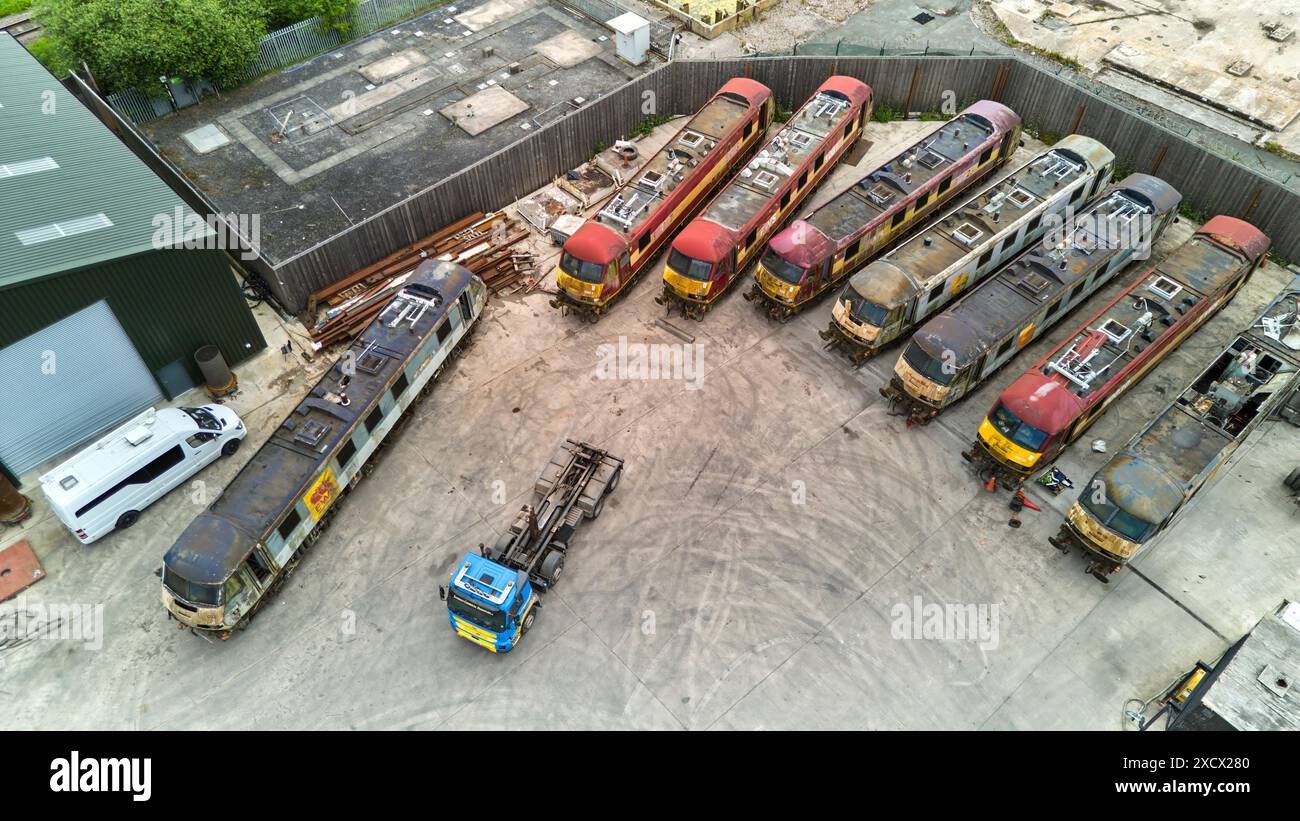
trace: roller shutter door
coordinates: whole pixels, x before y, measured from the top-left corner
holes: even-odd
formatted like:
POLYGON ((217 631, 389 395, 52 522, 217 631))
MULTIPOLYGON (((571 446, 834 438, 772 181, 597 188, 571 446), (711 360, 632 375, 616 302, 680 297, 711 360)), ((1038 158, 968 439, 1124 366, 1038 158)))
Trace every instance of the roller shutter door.
POLYGON ((0 461, 15 475, 20 475, 65 451, 92 438, 137 413, 164 400, 159 387, 107 303, 100 301, 0 350, 0 394, 3 398, 0 420, 0 461))

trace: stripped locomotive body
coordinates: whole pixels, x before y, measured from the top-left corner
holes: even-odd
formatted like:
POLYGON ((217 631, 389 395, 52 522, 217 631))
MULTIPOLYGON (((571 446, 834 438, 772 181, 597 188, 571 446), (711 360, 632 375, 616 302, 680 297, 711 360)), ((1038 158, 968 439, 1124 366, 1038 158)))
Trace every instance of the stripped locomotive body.
POLYGON ((428 260, 413 271, 402 288, 280 425, 213 503, 186 528, 164 557, 161 598, 170 617, 197 634, 228 638, 232 630, 244 627, 297 567, 305 550, 315 542, 347 491, 359 481, 384 442, 423 390, 432 384, 481 316, 488 295, 484 283, 465 268, 446 262, 428 260))
POLYGON ((1057 229, 914 333, 897 362, 891 382, 880 389, 897 415, 907 415, 909 424, 927 422, 975 389, 1017 353, 1117 275, 1128 264, 1153 244, 1175 218, 1181 195, 1164 181, 1142 174, 1134 174, 1107 189, 1095 203, 1085 208, 1063 232, 1057 229))
POLYGON ((985 100, 976 103, 800 220, 775 235, 760 259, 753 288, 746 294, 774 318, 787 319, 881 252, 897 243, 913 228, 1006 162, 1019 144, 1020 118, 1000 103, 985 100))
POLYGON ((713 192, 743 166, 763 138, 768 125, 774 117, 775 104, 769 88, 744 77, 729 80, 644 167, 622 186, 597 215, 583 224, 564 244, 556 277, 558 292, 551 305, 564 311, 573 311, 593 321, 650 266, 678 229, 696 214, 713 192))
POLYGON ((1190 239, 1116 297, 1005 389, 980 425, 973 447, 962 455, 975 466, 983 482, 996 479, 1012 489, 1058 455, 1116 400, 1237 295, 1270 247, 1270 239, 1252 225, 1228 216, 1213 217, 1190 239))
POLYGON ((899 246, 852 275, 837 298, 828 329, 820 334, 829 348, 841 350, 858 366, 885 346, 908 333, 1041 238, 1055 216, 1082 207, 1109 183, 1115 157, 1101 142, 1073 134, 941 218, 936 224, 915 234, 899 246))
POLYGON ((1239 446, 1268 416, 1286 404, 1300 386, 1300 278, 1296 278, 1204 371, 1097 472, 1068 511, 1065 524, 1050 542, 1064 553, 1079 547, 1088 561, 1087 571, 1104 583, 1175 522, 1179 514, 1229 461, 1239 446))
POLYGON ((675 237, 664 274, 664 291, 657 301, 671 309, 677 306, 685 316, 699 319, 732 284, 741 278, 775 232, 859 139, 873 109, 871 87, 851 77, 831 76, 687 227, 675 237))

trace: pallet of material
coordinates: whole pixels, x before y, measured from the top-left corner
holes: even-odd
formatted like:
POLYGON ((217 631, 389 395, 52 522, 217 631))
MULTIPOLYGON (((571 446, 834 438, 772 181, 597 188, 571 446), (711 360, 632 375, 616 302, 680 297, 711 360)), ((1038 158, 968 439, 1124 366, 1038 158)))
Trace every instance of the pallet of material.
POLYGON ((533 268, 531 254, 518 253, 513 247, 530 235, 522 223, 501 213, 475 213, 445 227, 437 232, 310 295, 308 302, 308 317, 305 321, 317 349, 348 339, 360 332, 391 298, 420 263, 429 258, 456 262, 481 277, 494 292, 515 284, 533 268))

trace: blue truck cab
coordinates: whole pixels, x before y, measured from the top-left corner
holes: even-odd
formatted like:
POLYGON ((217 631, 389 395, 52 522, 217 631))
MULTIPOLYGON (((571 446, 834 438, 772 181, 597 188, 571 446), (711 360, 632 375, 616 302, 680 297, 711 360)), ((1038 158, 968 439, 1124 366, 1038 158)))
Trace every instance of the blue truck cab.
POLYGON ((472 552, 467 554, 454 572, 446 598, 451 625, 459 636, 497 653, 509 652, 532 624, 540 607, 539 596, 527 573, 522 570, 514 570, 472 552))
POLYGON ((619 484, 624 461, 588 443, 566 439, 549 461, 534 485, 531 501, 523 505, 510 526, 490 549, 480 543, 477 553, 469 552, 453 570, 448 588, 439 587, 439 595, 448 607, 450 623, 457 635, 497 653, 509 652, 530 628, 541 608, 540 595, 554 586, 561 577, 571 541, 579 524, 599 517, 608 496, 619 484))

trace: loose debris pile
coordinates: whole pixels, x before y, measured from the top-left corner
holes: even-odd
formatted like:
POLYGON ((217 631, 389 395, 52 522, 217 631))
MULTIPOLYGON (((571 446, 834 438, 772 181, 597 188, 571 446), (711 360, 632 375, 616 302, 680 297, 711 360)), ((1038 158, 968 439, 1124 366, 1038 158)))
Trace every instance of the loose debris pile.
POLYGON ((414 269, 423 261, 430 258, 454 262, 477 274, 494 293, 516 286, 527 277, 527 287, 532 288, 535 263, 532 253, 514 247, 529 235, 522 223, 499 212, 472 214, 445 227, 425 238, 314 293, 309 297, 307 309, 309 330, 317 350, 357 335, 378 313, 389 300, 405 283, 414 269))

